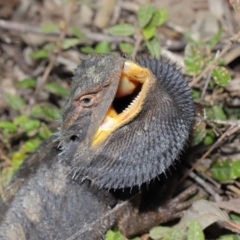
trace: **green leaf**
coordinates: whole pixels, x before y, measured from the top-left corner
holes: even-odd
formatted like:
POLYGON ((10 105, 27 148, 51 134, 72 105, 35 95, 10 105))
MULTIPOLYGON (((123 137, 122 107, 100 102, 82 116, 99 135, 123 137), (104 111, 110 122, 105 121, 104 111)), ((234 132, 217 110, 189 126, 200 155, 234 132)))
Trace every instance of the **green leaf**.
POLYGON ((203 231, 200 224, 196 221, 191 221, 188 227, 187 238, 187 240, 203 240, 205 239, 203 231))
POLYGON ((28 120, 28 116, 26 115, 20 115, 16 117, 16 119, 15 117, 13 121, 15 125, 20 125, 27 122, 28 120))
POLYGON ((206 108, 207 117, 210 119, 221 120, 226 120, 227 118, 222 108, 218 106, 214 106, 211 108, 206 108))
POLYGON ((215 139, 215 135, 213 131, 211 129, 207 129, 207 135, 204 139, 203 143, 205 144, 203 145, 209 145, 213 144, 215 139))
POLYGON ((44 117, 42 107, 41 105, 35 105, 31 110, 31 116, 34 117, 44 117))
POLYGON ((129 43, 121 42, 119 45, 121 52, 126 53, 124 54, 129 54, 129 55, 133 53, 134 49, 134 46, 133 45, 129 43))
POLYGON ((159 40, 155 37, 154 38, 148 41, 146 41, 146 44, 149 51, 152 57, 154 57, 158 59, 160 58, 160 55, 161 49, 159 40))
POLYGON ((23 128, 24 132, 27 132, 28 133, 39 128, 40 126, 40 121, 38 120, 30 119, 25 115, 21 115, 17 117, 13 121, 16 126, 19 125, 23 128))
POLYGON ((56 95, 61 97, 65 97, 69 96, 70 92, 69 89, 67 89, 58 84, 54 82, 50 82, 46 84, 45 87, 46 90, 56 95))
POLYGON ((117 25, 116 25, 108 29, 108 32, 113 35, 118 36, 130 36, 134 34, 134 27, 132 25, 128 24, 119 24, 117 25))
POLYGON ((40 130, 39 131, 39 135, 42 139, 46 139, 50 137, 52 134, 52 133, 49 128, 48 128, 46 124, 42 123, 41 126, 40 130))
POLYGON ((155 11, 151 20, 149 24, 147 25, 154 27, 155 27, 162 25, 165 21, 166 23, 166 21, 168 17, 168 11, 165 9, 160 9, 156 11, 155 11))
POLYGON ((213 144, 214 143, 214 139, 210 136, 206 136, 204 139, 203 143, 205 143, 203 144, 207 146, 213 144))
POLYGON ((155 34, 156 30, 156 27, 147 26, 142 29, 142 30, 144 38, 148 40, 152 38, 155 34))
POLYGON ((190 43, 186 46, 185 50, 185 54, 184 61, 186 67, 186 71, 188 74, 197 75, 201 73, 203 65, 204 65, 204 58, 203 54, 199 48, 194 44, 190 43))
POLYGON ((205 137, 206 137, 207 132, 206 128, 206 124, 204 122, 200 122, 200 123, 195 125, 194 128, 193 132, 191 136, 191 145, 194 146, 202 142, 205 137))
POLYGON ((6 95, 6 99, 8 104, 11 108, 15 110, 19 110, 25 107, 26 105, 25 101, 23 99, 16 95, 14 95, 7 93, 6 95))
POLYGON ((17 127, 14 123, 5 121, 0 121, 0 128, 4 129, 6 132, 6 133, 8 132, 12 133, 17 132, 17 127))
POLYGON ((199 99, 200 97, 200 92, 198 90, 192 89, 192 95, 194 99, 199 99))
POLYGON ((27 88, 31 88, 36 86, 36 80, 32 78, 28 78, 24 79, 16 83, 16 84, 18 87, 27 88))
POLYGON ((222 28, 219 28, 217 33, 212 36, 208 42, 208 45, 211 47, 209 48, 213 48, 220 40, 222 33, 222 28))
POLYGON ((178 229, 177 228, 173 228, 169 231, 168 235, 163 239, 166 240, 180 240, 185 239, 185 234, 178 229))
POLYGON ((40 121, 38 120, 30 119, 26 122, 21 124, 23 125, 22 126, 25 132, 26 131, 28 133, 39 128, 40 126, 40 121))
POLYGON ((79 44, 79 39, 77 38, 67 38, 63 40, 61 44, 62 48, 62 49, 66 50, 79 44))
POLYGON ((235 179, 240 177, 240 160, 233 160, 227 159, 229 160, 220 161, 220 160, 215 162, 212 166, 211 168, 211 172, 213 177, 214 178, 221 182, 227 182, 235 179))
POLYGON ((240 108, 238 107, 239 108, 234 108, 231 106, 225 106, 224 108, 224 112, 225 111, 227 116, 229 116, 230 120, 239 120, 240 118, 240 108))
POLYGON ((25 158, 23 158, 25 154, 24 155, 23 153, 21 157, 20 155, 19 153, 18 158, 15 157, 17 156, 13 157, 12 162, 12 166, 15 172, 16 171, 17 171, 20 166, 25 158), (20 160, 20 156, 21 158, 20 160))
POLYGON ((218 66, 214 68, 212 72, 212 77, 217 85, 221 86, 225 86, 229 84, 231 77, 229 72, 225 67, 221 66, 218 66))
POLYGON ((74 36, 78 38, 79 39, 86 39, 86 37, 84 33, 78 28, 76 27, 72 27, 71 30, 74 36))
POLYGON ((52 105, 51 105, 46 104, 42 105, 42 110, 45 116, 50 119, 59 119, 61 115, 60 114, 60 109, 57 108, 52 106, 52 105))
POLYGON ((25 153, 29 153, 32 152, 40 145, 41 141, 39 138, 36 138, 32 139, 28 141, 27 141, 21 146, 20 151, 25 153))
POLYGON ((94 53, 95 51, 95 49, 89 46, 85 46, 87 47, 82 47, 80 48, 81 52, 89 54, 87 53, 94 53))
POLYGON ((49 23, 51 24, 47 24, 40 27, 40 30, 43 32, 52 32, 59 29, 59 25, 57 24, 49 23))
POLYGON ((105 238, 105 240, 124 240, 124 236, 118 231, 114 231, 111 230, 107 231, 105 238))
POLYGON ((150 21, 153 16, 154 12, 154 7, 153 5, 145 4, 143 5, 141 5, 137 13, 137 17, 139 22, 140 27, 142 27, 142 28, 146 26, 150 21))
POLYGON ((12 161, 14 164, 14 166, 16 169, 17 170, 19 166, 20 166, 22 162, 26 157, 26 153, 21 152, 17 151, 19 152, 14 152, 12 157, 12 161))
POLYGON ((239 237, 237 235, 233 234, 229 235, 225 235, 220 237, 219 240, 239 240, 239 237))
POLYGON ((94 52, 99 53, 110 53, 110 43, 107 41, 103 41, 99 43, 98 43, 95 48, 94 52))
POLYGON ((192 45, 194 45, 199 48, 199 47, 204 46, 207 44, 200 38, 199 37, 195 32, 187 31, 186 30, 185 37, 187 41, 188 42, 192 45))
POLYGON ((4 188, 7 187, 7 186, 9 182, 13 176, 15 172, 14 168, 12 167, 6 167, 1 171, 0 172, 1 184, 4 188))
POLYGON ((151 238, 151 239, 155 240, 160 239, 167 235, 171 230, 172 229, 168 227, 164 227, 158 226, 159 227, 155 227, 151 229, 149 233, 151 238))
POLYGON ((56 120, 60 118, 60 109, 57 108, 49 104, 43 104, 41 105, 36 105, 32 108, 31 115, 33 117, 41 117, 46 118, 50 120, 56 120))
POLYGON ((41 50, 37 50, 30 53, 30 57, 34 59, 44 59, 48 58, 49 54, 49 53, 50 52, 45 49, 39 49, 41 50))
POLYGON ((48 53, 54 51, 54 50, 56 47, 57 46, 53 43, 48 43, 44 45, 43 49, 47 51, 48 53))
POLYGON ((240 222, 240 214, 234 213, 230 213, 229 215, 232 220, 240 222))

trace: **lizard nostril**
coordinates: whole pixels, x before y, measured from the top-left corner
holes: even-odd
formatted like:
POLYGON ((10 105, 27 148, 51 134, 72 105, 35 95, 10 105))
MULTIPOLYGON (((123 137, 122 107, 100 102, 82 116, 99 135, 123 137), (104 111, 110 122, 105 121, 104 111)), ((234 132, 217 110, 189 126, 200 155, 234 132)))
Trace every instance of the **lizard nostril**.
POLYGON ((70 140, 74 142, 76 141, 78 137, 75 135, 74 135, 70 137, 70 140))

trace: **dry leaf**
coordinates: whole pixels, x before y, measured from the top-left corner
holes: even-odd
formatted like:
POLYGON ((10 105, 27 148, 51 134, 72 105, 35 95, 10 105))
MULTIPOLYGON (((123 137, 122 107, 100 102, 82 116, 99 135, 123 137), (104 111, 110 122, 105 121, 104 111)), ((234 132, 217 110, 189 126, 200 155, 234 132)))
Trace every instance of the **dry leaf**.
POLYGON ((228 221, 228 217, 213 203, 205 200, 200 200, 196 202, 195 202, 190 209, 185 212, 183 217, 180 222, 180 224, 194 220, 198 221, 203 229, 207 228, 207 227, 216 222, 221 221, 228 221))

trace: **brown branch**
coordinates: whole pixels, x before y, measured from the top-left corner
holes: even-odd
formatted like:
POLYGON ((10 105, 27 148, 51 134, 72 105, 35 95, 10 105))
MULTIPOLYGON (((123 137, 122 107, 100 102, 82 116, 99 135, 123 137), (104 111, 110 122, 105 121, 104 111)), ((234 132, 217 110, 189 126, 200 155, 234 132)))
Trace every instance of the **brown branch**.
POLYGON ((236 125, 240 126, 240 120, 212 120, 211 122, 218 124, 232 126, 232 125, 236 125))
POLYGON ((45 32, 40 29, 40 28, 24 24, 10 21, 6 20, 0 19, 0 28, 7 30, 16 31, 22 33, 32 33, 42 35, 58 36, 60 33, 59 31, 49 32, 45 32))
MULTIPOLYGON (((32 26, 25 24, 0 19, 0 28, 2 29, 23 33, 31 33, 43 36, 47 36, 58 37, 61 33, 60 31, 46 32, 42 31, 39 27, 32 26)), ((89 40, 96 41, 96 42, 105 40, 114 43, 118 43, 124 41, 129 43, 133 43, 136 41, 135 40, 129 37, 121 37, 113 36, 106 34, 90 32, 83 30, 83 33, 89 40)), ((67 33, 67 37, 72 36, 72 34, 67 33)))
POLYGON ((218 202, 222 200, 222 197, 217 193, 215 191, 210 184, 207 183, 204 179, 200 177, 196 174, 194 172, 190 172, 189 175, 190 177, 206 190, 209 194, 213 196, 214 200, 218 202))

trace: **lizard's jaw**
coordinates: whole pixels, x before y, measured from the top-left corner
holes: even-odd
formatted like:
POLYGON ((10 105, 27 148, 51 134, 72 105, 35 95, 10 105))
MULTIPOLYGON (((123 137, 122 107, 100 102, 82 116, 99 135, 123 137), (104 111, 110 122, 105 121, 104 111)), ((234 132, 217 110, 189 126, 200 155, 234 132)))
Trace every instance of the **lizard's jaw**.
POLYGON ((96 133, 93 139, 92 145, 95 146, 102 142, 115 130, 131 121, 135 117, 137 116, 142 109, 143 104, 149 88, 151 76, 151 72, 146 68, 140 66, 131 61, 125 61, 124 65, 119 82, 117 92, 113 101, 96 133))

